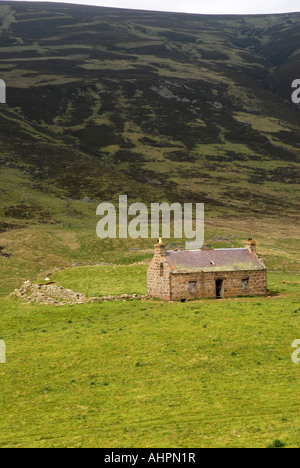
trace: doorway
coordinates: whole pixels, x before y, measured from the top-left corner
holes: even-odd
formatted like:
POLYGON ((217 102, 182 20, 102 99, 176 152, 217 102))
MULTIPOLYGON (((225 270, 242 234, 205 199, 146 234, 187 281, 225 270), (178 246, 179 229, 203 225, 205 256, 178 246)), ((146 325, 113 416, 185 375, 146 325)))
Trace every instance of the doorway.
POLYGON ((218 299, 222 299, 223 297, 223 280, 216 280, 216 298, 218 299))

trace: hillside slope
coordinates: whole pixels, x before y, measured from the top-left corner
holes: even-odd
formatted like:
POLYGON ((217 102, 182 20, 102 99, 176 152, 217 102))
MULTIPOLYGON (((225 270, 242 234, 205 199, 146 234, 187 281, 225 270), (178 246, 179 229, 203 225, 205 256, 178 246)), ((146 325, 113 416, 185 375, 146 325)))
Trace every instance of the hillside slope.
POLYGON ((169 14, 43 3, 0 2, 0 78, 7 82, 7 105, 0 105, 0 237, 1 295, 7 294, 24 280, 46 275, 54 269, 75 263, 103 262, 128 263, 148 259, 154 240, 100 241, 96 236, 96 206, 101 201, 117 201, 119 194, 128 194, 130 201, 153 202, 206 202, 205 240, 208 247, 240 247, 247 236, 255 236, 270 270, 299 271, 299 178, 300 112, 291 102, 291 83, 297 76, 299 14, 284 15, 232 17, 169 14))
POLYGON ((98 200, 115 198, 118 193, 128 193, 131 198, 147 202, 160 200, 205 202, 212 212, 278 214, 278 209, 283 209, 287 215, 297 213, 297 193, 300 135, 300 114, 290 102, 291 82, 297 77, 298 43, 300 14, 234 17, 169 14, 43 3, 0 2, 0 75, 7 83, 8 106, 0 108, 1 164, 20 169, 36 183, 51 185, 54 191, 61 190, 63 195, 78 200, 87 196, 98 200))

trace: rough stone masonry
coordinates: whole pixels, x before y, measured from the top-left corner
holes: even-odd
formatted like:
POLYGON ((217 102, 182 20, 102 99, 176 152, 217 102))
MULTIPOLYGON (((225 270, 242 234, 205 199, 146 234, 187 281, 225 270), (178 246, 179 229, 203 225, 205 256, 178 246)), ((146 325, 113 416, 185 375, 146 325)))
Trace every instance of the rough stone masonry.
POLYGON ((256 242, 250 238, 245 244, 244 248, 226 249, 180 250, 166 250, 161 238, 154 248, 154 256, 150 264, 147 275, 148 296, 165 300, 173 301, 206 298, 215 298, 219 299, 240 296, 267 295, 267 268, 256 253, 256 242))

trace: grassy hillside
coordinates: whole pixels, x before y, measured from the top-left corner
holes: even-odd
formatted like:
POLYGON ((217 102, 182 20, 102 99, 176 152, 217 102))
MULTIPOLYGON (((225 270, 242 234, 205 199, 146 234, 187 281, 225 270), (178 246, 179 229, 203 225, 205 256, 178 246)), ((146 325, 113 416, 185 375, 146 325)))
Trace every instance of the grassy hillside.
MULTIPOLYGON (((7 364, 0 366, 0 447, 265 447, 277 438, 289 447, 299 447, 299 367, 291 362, 292 342, 300 337, 299 314, 299 266, 300 262, 299 187, 300 112, 290 99, 292 81, 298 77, 300 14, 249 16, 209 16, 154 13, 58 4, 0 1, 0 78, 7 82, 7 105, 0 105, 0 337, 7 345, 7 364), (256 238, 259 252, 268 268, 269 297, 201 301, 182 304, 145 300, 115 301, 58 307, 24 303, 7 296, 25 280, 43 283, 49 275, 53 282, 88 296, 146 293, 146 270, 153 253, 153 239, 98 239, 96 235, 96 207, 100 201, 117 201, 120 194, 128 194, 130 202, 204 202, 206 206, 205 247, 242 247, 245 238, 256 238)), ((165 242, 172 247, 182 245, 183 240, 171 238, 165 242)))
MULTIPOLYGON (((5 296, 27 279, 41 281, 52 273, 73 264, 86 265, 93 263, 106 263, 120 265, 127 265, 139 262, 149 262, 153 254, 153 240, 149 239, 141 240, 126 239, 122 240, 115 239, 99 240, 94 233, 97 220, 89 204, 86 216, 75 221, 72 217, 70 224, 52 225, 38 224, 33 226, 29 225, 21 229, 10 230, 0 234, 0 241, 6 256, 0 256, 1 277, 0 282, 0 295, 5 296)), ((207 247, 243 247, 243 242, 249 235, 254 237, 258 242, 258 251, 270 271, 299 272, 300 257, 299 250, 300 232, 297 225, 283 221, 281 226, 277 219, 265 218, 251 219, 246 218, 237 220, 222 218, 207 220, 205 238, 207 247)), ((74 282, 85 280, 80 278, 82 273, 74 269, 74 282)), ((182 245, 182 241, 177 239, 171 239, 169 245, 182 245)))
POLYGON ((95 237, 96 207, 100 201, 116 201, 119 194, 128 194, 130 201, 155 202, 206 202, 206 242, 211 246, 238 245, 249 235, 257 237, 268 259, 268 267, 297 271, 299 254, 298 214, 299 210, 299 112, 290 101, 291 83, 297 75, 299 14, 233 17, 169 14, 43 3, 0 2, 0 77, 7 82, 7 105, 0 105, 0 252, 10 258, 1 256, 1 295, 8 293, 23 280, 75 262, 97 262, 128 263, 143 259, 143 253, 127 250, 131 248, 152 249, 152 242, 101 242, 95 237), (215 236, 221 236, 221 243, 215 242, 215 236))
POLYGON ((283 15, 232 17, 170 14, 131 11, 58 4, 43 4, 15 2, 0 2, 0 74, 8 86, 8 107, 0 107, 1 162, 4 167, 19 169, 42 189, 50 185, 54 195, 80 200, 86 196, 99 200, 114 199, 118 193, 128 193, 131 198, 147 202, 165 199, 180 201, 205 201, 212 213, 270 213, 277 216, 279 207, 289 216, 297 213, 297 197, 300 114, 290 101, 291 83, 297 76, 299 14, 283 15))

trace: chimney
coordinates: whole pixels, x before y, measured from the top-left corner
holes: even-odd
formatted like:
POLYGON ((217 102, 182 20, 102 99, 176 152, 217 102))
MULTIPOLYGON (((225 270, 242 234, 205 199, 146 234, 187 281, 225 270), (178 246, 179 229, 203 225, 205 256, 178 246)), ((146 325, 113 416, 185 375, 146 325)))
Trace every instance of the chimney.
POLYGON ((248 241, 245 242, 245 248, 249 248, 248 249, 251 255, 256 255, 256 241, 255 241, 251 238, 249 238, 248 241))
POLYGON ((165 257, 165 246, 161 237, 155 245, 154 248, 155 255, 158 255, 163 258, 165 257))

